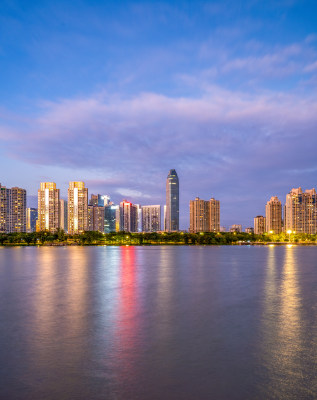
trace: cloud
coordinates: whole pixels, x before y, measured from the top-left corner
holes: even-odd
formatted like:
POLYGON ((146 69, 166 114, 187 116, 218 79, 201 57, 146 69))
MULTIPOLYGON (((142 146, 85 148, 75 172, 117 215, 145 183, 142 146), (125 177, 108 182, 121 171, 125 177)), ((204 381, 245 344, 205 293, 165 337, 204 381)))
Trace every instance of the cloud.
POLYGON ((304 72, 313 72, 317 71, 317 61, 316 61, 312 63, 306 66, 305 65, 304 72))
MULTIPOLYGON (((308 179, 313 173, 300 174, 300 171, 314 171, 317 166, 315 151, 317 144, 316 128, 317 124, 317 95, 292 94, 267 91, 254 94, 227 90, 218 86, 209 85, 201 96, 193 97, 175 97, 152 93, 143 93, 133 96, 121 96, 114 94, 98 94, 86 98, 62 99, 58 101, 41 103, 34 118, 21 118, 21 126, 8 129, 3 125, 0 130, 7 155, 32 164, 58 166, 76 171, 76 175, 85 180, 85 173, 90 172, 87 184, 93 191, 102 190, 119 202, 125 196, 131 201, 142 203, 142 198, 159 204, 165 201, 165 180, 169 169, 176 168, 179 174, 181 183, 181 202, 183 209, 187 210, 189 199, 198 196, 205 199, 214 196, 222 201, 224 214, 232 216, 236 206, 233 199, 244 193, 248 193, 249 202, 253 203, 252 196, 265 198, 276 194, 275 182, 279 182, 279 189, 295 186, 297 181, 303 186, 314 186, 308 179), (92 178, 94 170, 98 178, 92 178)), ((253 213, 254 206, 250 206, 249 211, 253 213)))
POLYGON ((132 198, 151 198, 151 196, 140 191, 127 188, 118 188, 117 190, 116 188, 116 193, 117 193, 127 198, 131 197, 132 198))

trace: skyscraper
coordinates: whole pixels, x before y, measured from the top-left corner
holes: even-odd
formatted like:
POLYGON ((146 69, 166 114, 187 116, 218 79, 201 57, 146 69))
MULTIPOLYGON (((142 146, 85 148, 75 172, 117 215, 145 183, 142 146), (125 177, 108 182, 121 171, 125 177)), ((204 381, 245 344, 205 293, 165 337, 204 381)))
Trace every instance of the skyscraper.
POLYGON ((68 210, 67 201, 60 199, 60 229, 65 231, 66 232, 67 232, 68 226, 67 218, 68 216, 68 210))
POLYGON ((266 229, 266 218, 263 216, 256 216, 254 219, 254 233, 257 234, 261 234, 265 233, 266 229))
POLYGON ((209 223, 209 211, 208 202, 204 200, 202 200, 198 197, 196 197, 195 200, 190 200, 190 225, 189 230, 191 233, 200 232, 207 232, 209 223))
POLYGON ((138 210, 137 206, 125 200, 120 203, 120 231, 133 232, 137 232, 138 226, 138 210))
POLYGON ((284 218, 285 222, 285 229, 286 233, 289 230, 299 233, 316 234, 317 232, 317 197, 315 189, 307 190, 304 193, 301 188, 301 187, 295 189, 293 188, 290 193, 286 195, 285 214, 284 218))
POLYGON ((219 200, 212 198, 208 201, 202 200, 198 197, 194 200, 190 200, 190 226, 189 231, 193 233, 198 232, 220 232, 220 204, 219 200))
POLYGON ((220 230, 220 201, 213 198, 212 198, 208 201, 209 205, 209 214, 210 212, 209 221, 209 231, 212 232, 219 232, 220 230))
POLYGON ((38 216, 38 210, 35 208, 27 208, 26 211, 26 230, 28 233, 35 232, 36 228, 36 223, 38 216))
POLYGON ((282 205, 278 197, 271 197, 271 199, 267 202, 266 207, 266 232, 278 234, 282 232, 282 205))
POLYGON ((68 233, 71 234, 83 233, 83 232, 88 230, 88 190, 85 186, 84 182, 79 182, 75 181, 73 182, 69 182, 68 197, 68 233))
POLYGON ((150 205, 146 206, 142 206, 142 231, 145 232, 156 232, 161 230, 161 206, 159 205, 150 205))
POLYGON ((118 205, 106 205, 105 208, 104 230, 105 233, 115 232, 120 230, 120 210, 118 205))
POLYGON ((93 231, 97 231, 99 232, 104 233, 105 219, 105 208, 104 206, 90 205, 88 207, 88 230, 93 231))
POLYGON ((18 187, 14 187, 7 190, 7 194, 8 208, 7 213, 8 221, 7 232, 11 233, 12 232, 26 232, 26 190, 18 187))
POLYGON ((60 191, 56 188, 56 184, 53 182, 42 182, 38 191, 38 214, 37 231, 42 231, 47 230, 54 233, 59 229, 60 218, 59 207, 59 203, 60 191))
POLYGON ((7 188, 1 185, 1 182, 0 184, 0 233, 6 233, 7 231, 7 211, 8 207, 7 194, 7 188))
POLYGON ((179 180, 175 169, 171 169, 167 177, 166 186, 166 231, 179 231, 179 180))

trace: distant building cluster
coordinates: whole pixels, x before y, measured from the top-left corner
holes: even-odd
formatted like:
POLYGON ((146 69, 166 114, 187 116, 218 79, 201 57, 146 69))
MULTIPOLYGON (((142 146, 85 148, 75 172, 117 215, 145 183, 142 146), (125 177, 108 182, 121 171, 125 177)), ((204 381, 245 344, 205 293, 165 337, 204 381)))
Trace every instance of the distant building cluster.
POLYGON ((60 191, 54 182, 41 182, 38 192, 38 208, 26 208, 26 190, 19 188, 8 189, 0 184, 0 233, 46 231, 54 233, 63 230, 70 234, 78 234, 88 231, 96 231, 107 233, 120 231, 133 232, 158 232, 164 230, 170 232, 179 230, 179 180, 176 172, 173 168, 168 175, 166 183, 166 204, 164 208, 164 228, 162 229, 161 218, 161 205, 144 205, 134 204, 129 201, 124 200, 117 205, 111 202, 109 195, 92 194, 89 200, 88 189, 83 182, 69 182, 68 195, 67 201, 60 198, 60 191))
POLYGON ((284 207, 278 197, 272 197, 267 203, 265 209, 265 216, 258 216, 254 218, 254 234, 272 233, 277 234, 284 232, 289 234, 294 233, 317 234, 317 197, 315 189, 306 190, 304 193, 300 186, 298 189, 293 188, 286 196, 286 201, 284 207))
MULTIPOLYGON (((114 204, 108 195, 93 194, 88 198, 88 189, 83 182, 69 182, 67 201, 60 198, 60 191, 54 182, 41 182, 38 192, 38 208, 26 208, 26 190, 18 187, 6 188, 0 184, 0 233, 47 231, 54 233, 63 230, 70 234, 78 234, 88 231, 98 231, 104 233, 123 231, 128 232, 158 232, 162 231, 173 232, 179 231, 179 180, 175 169, 171 169, 166 180, 166 203, 163 209, 163 224, 161 205, 145 205, 135 204, 125 199, 119 204, 114 204)), ((278 197, 273 197, 266 203, 265 216, 259 215, 254 218, 254 227, 247 227, 244 232, 258 234, 271 233, 278 234, 282 232, 317 234, 317 197, 315 189, 307 190, 303 193, 301 187, 290 191, 287 195, 284 207, 278 197)), ((220 201, 213 198, 205 201, 197 197, 189 202, 190 217, 189 232, 193 233, 202 232, 223 232, 227 229, 220 225, 220 201)), ((229 232, 236 233, 242 232, 242 224, 234 224, 229 228, 229 232)))

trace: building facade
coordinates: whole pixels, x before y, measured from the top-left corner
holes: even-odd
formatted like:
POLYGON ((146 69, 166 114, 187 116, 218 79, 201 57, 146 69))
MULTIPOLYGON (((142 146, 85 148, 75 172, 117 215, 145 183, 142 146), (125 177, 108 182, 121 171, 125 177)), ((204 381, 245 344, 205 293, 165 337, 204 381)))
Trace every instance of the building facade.
POLYGON ((105 207, 103 206, 95 206, 89 205, 88 208, 88 230, 93 231, 97 231, 103 233, 104 233, 105 221, 105 207))
POLYGON ((267 202, 266 207, 266 231, 267 233, 271 233, 278 234, 282 232, 282 205, 279 199, 275 196, 276 197, 271 197, 271 199, 267 202))
POLYGON ((8 233, 21 232, 26 232, 26 190, 18 187, 14 187, 7 190, 7 197, 8 205, 7 216, 8 222, 7 231, 8 233))
POLYGON ((125 200, 120 203, 120 231, 133 232, 137 232, 138 230, 138 210, 137 206, 126 200, 125 200))
POLYGON ((60 220, 59 204, 60 196, 60 190, 56 188, 56 184, 53 182, 42 182, 38 191, 38 217, 36 229, 38 231, 43 231, 47 230, 53 233, 57 232, 59 228, 60 220))
POLYGON ((26 211, 26 232, 31 233, 36 231, 36 224, 38 217, 38 210, 35 208, 27 208, 26 211))
POLYGON ((171 169, 167 177, 166 184, 166 231, 171 232, 175 231, 179 231, 179 181, 178 176, 175 169, 171 169))
POLYGON ((297 233, 317 234, 317 199, 316 190, 314 189, 307 190, 303 192, 301 187, 300 187, 296 189, 293 188, 290 193, 286 195, 286 201, 284 211, 285 231, 290 231, 297 233))
POLYGON ((105 208, 104 229, 104 233, 116 232, 120 230, 120 209, 118 205, 106 205, 105 208))
POLYGON ((8 188, 5 187, 0 184, 0 232, 5 233, 26 232, 26 190, 18 187, 8 188))
POLYGON ((142 206, 142 231, 145 232, 154 232, 161 231, 161 206, 159 205, 150 205, 146 206, 142 206))
POLYGON ((7 231, 7 211, 8 207, 7 202, 7 189, 6 187, 1 185, 1 182, 0 185, 0 233, 6 233, 7 231))
POLYGON ((68 234, 79 234, 84 232, 88 230, 88 190, 85 186, 84 182, 78 181, 69 182, 68 195, 68 234))
POLYGON ((263 216, 256 216, 254 219, 254 233, 257 234, 264 234, 266 231, 266 218, 263 216))
POLYGON ((66 200, 62 199, 60 199, 60 229, 67 233, 68 230, 68 204, 66 200))
POLYGON ((195 200, 190 200, 190 224, 189 231, 193 233, 200 232, 220 232, 220 204, 219 200, 212 198, 208 201, 203 200, 196 196, 195 200))

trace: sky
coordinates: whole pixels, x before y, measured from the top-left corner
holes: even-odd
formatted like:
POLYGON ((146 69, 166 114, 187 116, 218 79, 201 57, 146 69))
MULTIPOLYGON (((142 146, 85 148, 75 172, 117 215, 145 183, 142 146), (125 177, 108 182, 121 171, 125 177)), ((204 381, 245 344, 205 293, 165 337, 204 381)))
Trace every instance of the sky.
POLYGON ((278 196, 284 204, 286 195, 294 186, 309 189, 317 185, 317 4, 315 0, 154 1, 40 0, 0 1, 0 183, 8 187, 19 186, 27 189, 29 206, 35 206, 40 181, 54 181, 61 190, 61 197, 67 199, 68 181, 83 180, 91 193, 108 194, 116 204, 124 199, 141 204, 165 204, 165 184, 169 170, 176 168, 180 182, 180 227, 187 230, 189 225, 189 200, 199 197, 206 200, 213 197, 221 201, 221 225, 241 224, 245 227, 253 226, 253 217, 265 214, 265 205, 271 196, 278 196))

